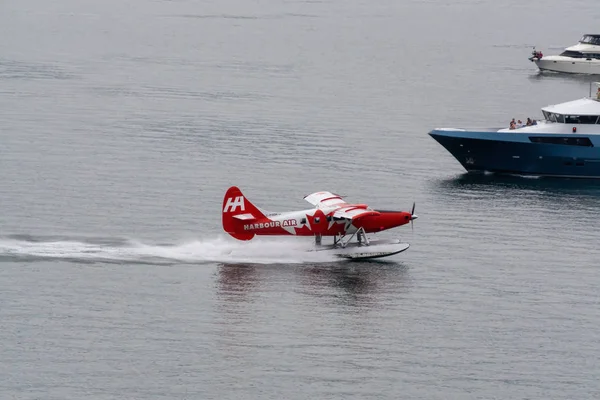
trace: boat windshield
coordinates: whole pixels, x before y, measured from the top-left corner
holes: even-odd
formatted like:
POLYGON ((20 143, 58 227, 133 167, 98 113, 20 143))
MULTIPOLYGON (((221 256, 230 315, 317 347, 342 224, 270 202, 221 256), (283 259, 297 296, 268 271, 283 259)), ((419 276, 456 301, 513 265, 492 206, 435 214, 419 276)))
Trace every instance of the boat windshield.
POLYGON ((591 115, 566 115, 544 111, 543 112, 544 116, 547 121, 560 123, 575 124, 600 124, 600 120, 599 116, 591 115))
POLYGON ((580 43, 596 45, 600 45, 600 36, 592 35, 585 35, 581 38, 580 43))
POLYGON ((565 123, 565 120, 563 115, 557 113, 553 113, 545 111, 543 111, 544 116, 546 120, 552 122, 565 123))

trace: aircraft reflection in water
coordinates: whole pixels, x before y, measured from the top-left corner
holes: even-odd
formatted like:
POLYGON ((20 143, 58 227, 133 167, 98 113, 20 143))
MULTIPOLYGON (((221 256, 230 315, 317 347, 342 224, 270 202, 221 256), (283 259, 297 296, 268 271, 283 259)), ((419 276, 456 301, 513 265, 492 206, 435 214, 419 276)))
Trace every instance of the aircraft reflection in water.
POLYGON ((237 298, 242 299, 244 294, 255 289, 260 282, 259 272, 257 270, 258 266, 250 264, 223 264, 219 266, 218 273, 218 284, 220 293, 230 295, 229 297, 233 300, 237 298))
POLYGON ((240 264, 220 264, 218 271, 219 294, 232 301, 247 300, 255 295, 276 289, 282 292, 292 291, 318 297, 332 297, 337 303, 341 299, 351 300, 356 303, 377 303, 379 293, 387 287, 393 287, 395 291, 406 291, 410 282, 407 266, 398 263, 379 261, 345 263, 344 262, 312 265, 299 265, 277 264, 266 265, 240 264), (335 296, 331 295, 331 288, 340 290, 335 296))

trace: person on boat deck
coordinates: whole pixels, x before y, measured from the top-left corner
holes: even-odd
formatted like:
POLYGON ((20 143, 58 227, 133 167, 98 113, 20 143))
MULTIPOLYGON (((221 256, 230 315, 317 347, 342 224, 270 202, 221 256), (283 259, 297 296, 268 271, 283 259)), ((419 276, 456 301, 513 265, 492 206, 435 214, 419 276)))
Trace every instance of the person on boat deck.
POLYGON ((514 118, 513 121, 510 122, 510 126, 509 129, 512 130, 516 129, 516 123, 514 122, 514 118))
POLYGON ((521 120, 519 119, 517 122, 516 127, 519 128, 523 127, 523 124, 521 120))
POLYGON ((509 126, 516 125, 516 123, 515 118, 514 118, 510 121, 509 126))
POLYGON ((600 86, 597 91, 597 99, 600 100, 600 86))
POLYGON ((531 126, 532 124, 532 120, 528 117, 526 122, 526 126, 531 126))
POLYGON ((537 122, 534 118, 534 120, 532 120, 532 126, 535 125, 537 125, 537 122))

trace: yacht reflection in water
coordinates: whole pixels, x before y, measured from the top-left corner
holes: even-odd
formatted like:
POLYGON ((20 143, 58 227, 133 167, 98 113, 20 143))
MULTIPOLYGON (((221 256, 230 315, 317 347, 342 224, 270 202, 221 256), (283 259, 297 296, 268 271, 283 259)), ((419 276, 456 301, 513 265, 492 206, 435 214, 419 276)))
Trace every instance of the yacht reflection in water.
POLYGON ((558 213, 563 212, 569 213, 570 218, 580 218, 584 220, 600 218, 600 180, 547 178, 530 178, 515 176, 472 174, 468 173, 451 179, 438 180, 431 184, 431 190, 443 199, 446 208, 450 207, 455 210, 468 210, 475 212, 487 213, 487 207, 492 204, 496 207, 506 207, 512 214, 522 212, 532 215, 533 211, 558 213))
POLYGON ((596 179, 570 179, 546 177, 538 177, 534 178, 515 175, 483 174, 465 173, 455 177, 436 181, 435 186, 446 191, 452 191, 469 189, 492 190, 512 190, 525 189, 548 194, 581 195, 600 198, 600 180, 596 179))

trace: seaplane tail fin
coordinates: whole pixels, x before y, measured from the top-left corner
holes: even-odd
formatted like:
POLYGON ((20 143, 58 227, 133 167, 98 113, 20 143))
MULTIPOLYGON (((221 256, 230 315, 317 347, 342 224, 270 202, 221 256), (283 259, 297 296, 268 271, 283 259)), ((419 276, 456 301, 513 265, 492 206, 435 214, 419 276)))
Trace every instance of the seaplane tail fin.
POLYGON ((227 191, 223 199, 222 212, 222 219, 223 229, 233 237, 239 240, 251 240, 256 234, 244 231, 244 224, 257 219, 265 218, 264 213, 250 202, 242 193, 238 187, 232 186, 227 191))

